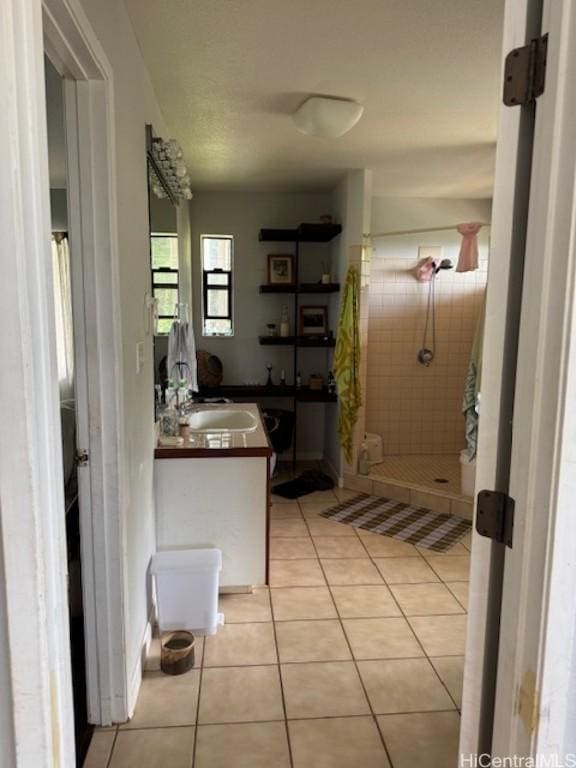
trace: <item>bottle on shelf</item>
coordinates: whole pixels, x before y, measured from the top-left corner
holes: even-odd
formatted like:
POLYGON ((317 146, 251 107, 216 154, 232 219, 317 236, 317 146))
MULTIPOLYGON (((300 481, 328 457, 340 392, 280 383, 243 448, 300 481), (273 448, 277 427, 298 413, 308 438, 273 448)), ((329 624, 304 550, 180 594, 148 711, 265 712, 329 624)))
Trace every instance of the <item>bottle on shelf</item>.
POLYGON ((296 388, 299 389, 302 387, 302 380, 300 371, 298 371, 296 377, 296 388))
POLYGON ((363 441, 360 448, 358 460, 358 473, 361 475, 369 475, 370 471, 369 454, 368 447, 366 441, 363 441))
POLYGON ((331 396, 336 394, 336 381, 332 371, 329 371, 328 376, 328 385, 327 383, 328 392, 331 396))
POLYGON ((288 313, 288 309, 287 305, 283 305, 282 309, 280 325, 280 337, 290 337, 290 326, 288 313))

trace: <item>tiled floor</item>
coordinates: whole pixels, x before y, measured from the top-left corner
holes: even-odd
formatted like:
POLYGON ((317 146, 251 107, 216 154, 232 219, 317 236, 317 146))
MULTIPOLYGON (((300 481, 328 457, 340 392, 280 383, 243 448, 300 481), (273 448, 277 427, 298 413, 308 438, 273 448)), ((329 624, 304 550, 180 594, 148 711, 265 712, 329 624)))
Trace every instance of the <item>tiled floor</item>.
POLYGON ((302 498, 302 503, 277 500, 272 509, 270 588, 259 588, 251 595, 224 595, 220 601, 227 623, 215 636, 199 642, 197 668, 180 677, 171 678, 150 670, 145 675, 134 719, 120 728, 96 732, 85 768, 321 768, 456 768, 461 693, 469 558, 469 542, 457 546, 451 554, 439 555, 318 517, 320 511, 346 497, 347 491, 328 492, 302 498))
POLYGON ((459 455, 417 455, 385 456, 383 462, 372 466, 370 470, 370 476, 374 479, 394 483, 400 483, 415 487, 429 488, 439 492, 461 495, 461 473, 459 455))

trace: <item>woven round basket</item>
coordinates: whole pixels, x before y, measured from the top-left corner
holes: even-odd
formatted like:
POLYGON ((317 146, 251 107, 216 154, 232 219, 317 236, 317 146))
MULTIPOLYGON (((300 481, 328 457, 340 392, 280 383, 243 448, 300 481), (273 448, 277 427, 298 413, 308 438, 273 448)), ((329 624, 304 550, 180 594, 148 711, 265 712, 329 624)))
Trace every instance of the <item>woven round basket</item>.
POLYGON ((223 368, 221 360, 216 356, 204 350, 197 350, 198 380, 198 385, 206 387, 218 387, 222 383, 223 375, 223 368))

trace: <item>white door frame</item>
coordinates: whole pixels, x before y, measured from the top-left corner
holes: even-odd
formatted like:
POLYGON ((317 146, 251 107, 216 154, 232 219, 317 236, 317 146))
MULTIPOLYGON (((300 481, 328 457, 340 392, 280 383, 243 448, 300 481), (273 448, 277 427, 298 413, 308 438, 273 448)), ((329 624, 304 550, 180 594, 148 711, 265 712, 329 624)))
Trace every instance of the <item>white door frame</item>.
MULTIPOLYGON (((518 305, 520 298, 515 282, 522 280, 523 240, 526 225, 527 201, 518 200, 519 194, 526 186, 529 173, 522 150, 530 127, 519 109, 500 106, 495 178, 491 224, 491 235, 483 349, 481 407, 477 457, 476 490, 501 489, 502 433, 507 418, 514 386, 515 350, 510 351, 510 341, 515 346, 507 325, 515 319, 510 317, 510 296, 518 305)), ((460 754, 469 755, 486 748, 485 707, 485 680, 494 674, 485 656, 487 637, 491 623, 489 617, 492 607, 489 600, 491 572, 499 567, 492 560, 503 555, 498 546, 474 533, 471 560, 470 587, 460 741, 460 754)), ((503 54, 522 45, 535 34, 529 12, 530 0, 506 0, 503 36, 503 54)), ((503 74, 504 56, 501 65, 503 74)))
POLYGON ((576 695, 574 664, 576 657, 576 517, 573 510, 576 485, 576 147, 576 0, 546 0, 541 31, 549 33, 546 91, 538 100, 534 149, 515 405, 510 491, 516 502, 514 546, 506 556, 493 755, 564 757, 568 753, 576 753, 576 739, 574 699, 576 695))
POLYGON ((82 522, 91 720, 105 724, 126 719, 127 692, 123 619, 123 533, 121 521, 121 378, 117 278, 112 77, 106 59, 77 0, 4 0, 0 5, 0 153, 4 173, 0 176, 0 228, 9 248, 2 249, 3 278, 0 286, 3 321, 0 349, 4 372, 0 378, 0 422, 4 430, 0 446, 0 612, 4 622, 0 664, 0 702, 3 755, 19 768, 75 765, 71 684, 61 440, 50 247, 50 216, 43 50, 76 81, 76 102, 69 100, 67 110, 74 110, 82 137, 77 176, 70 181, 79 189, 81 212, 72 210, 72 227, 81 234, 84 285, 84 316, 90 404, 88 416, 91 518, 82 522), (31 642, 32 652, 22 652, 24 642, 31 642))
MULTIPOLYGON (((492 753, 496 757, 562 756, 576 752, 574 718, 576 642, 576 568, 574 556, 576 525, 571 503, 576 489, 576 329, 575 325, 576 201, 576 100, 572 90, 576 69, 576 0, 553 0, 546 4, 542 30, 550 33, 546 93, 538 100, 514 405, 513 434, 509 493, 516 501, 513 549, 506 551, 492 753)), ((511 283, 509 254, 518 225, 512 214, 517 173, 517 152, 522 131, 520 108, 502 108, 500 118, 486 327, 477 488, 494 488, 498 477, 497 457, 499 410, 505 385, 503 315, 511 283)), ((472 578, 460 751, 466 757, 477 750, 480 731, 480 698, 485 660, 485 624, 491 543, 476 536, 472 554, 472 578)), ((540 34, 538 10, 529 0, 506 0, 505 52, 540 34)))
POLYGON ((3 172, 0 176, 0 229, 5 246, 2 251, 0 358, 4 367, 0 380, 0 505, 1 509, 0 538, 2 571, 0 578, 5 625, 0 657, 10 683, 0 691, 0 710, 11 718, 3 729, 3 754, 16 768, 75 765, 71 684, 61 439, 50 248, 49 191, 41 9, 40 1, 3 0, 0 6, 0 156, 3 172), (25 644, 32 652, 22 652, 25 644))
POLYGON ((53 64, 65 79, 64 94, 68 174, 68 214, 71 251, 75 333, 75 353, 77 361, 76 391, 79 450, 88 450, 90 464, 78 467, 84 612, 87 668, 88 716, 91 723, 106 725, 127 719, 128 686, 126 673, 123 592, 123 532, 121 518, 121 436, 122 413, 120 329, 116 223, 113 103, 113 81, 111 67, 77 0, 43 0, 44 47, 53 64))

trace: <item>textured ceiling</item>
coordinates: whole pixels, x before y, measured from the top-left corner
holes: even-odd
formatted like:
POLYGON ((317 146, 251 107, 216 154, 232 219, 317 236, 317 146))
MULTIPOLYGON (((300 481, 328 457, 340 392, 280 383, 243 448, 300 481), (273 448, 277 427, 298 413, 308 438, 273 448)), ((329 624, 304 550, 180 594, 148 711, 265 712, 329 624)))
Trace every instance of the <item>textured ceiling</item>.
POLYGON ((366 167, 374 170, 376 195, 478 197, 491 195, 497 117, 503 0, 256 0, 124 0, 168 125, 183 147, 195 189, 240 188, 279 189, 331 188, 346 169, 366 167), (327 140, 304 136, 296 130, 289 116, 307 95, 315 93, 355 98, 366 106, 363 118, 350 133, 339 139, 327 140))

